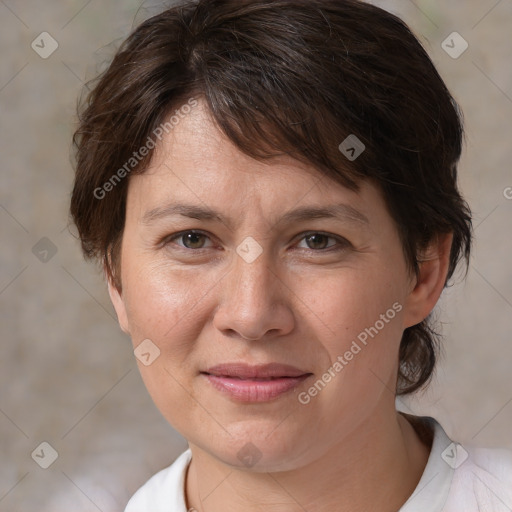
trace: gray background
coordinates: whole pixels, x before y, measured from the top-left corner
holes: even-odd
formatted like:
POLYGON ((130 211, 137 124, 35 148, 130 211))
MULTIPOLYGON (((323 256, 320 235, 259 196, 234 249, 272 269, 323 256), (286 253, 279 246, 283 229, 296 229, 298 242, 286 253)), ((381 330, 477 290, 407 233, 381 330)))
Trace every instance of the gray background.
MULTIPOLYGON (((100 272, 91 264, 83 263, 77 242, 67 228, 67 209, 73 177, 69 143, 75 121, 75 105, 84 81, 95 76, 133 25, 154 12, 154 5, 130 0, 64 0, 47 2, 0 0, 0 33, 2 52, 0 68, 1 158, 0 234, 2 242, 0 276, 1 326, 0 365, 0 511, 121 511, 132 493, 155 472, 164 467, 186 448, 186 441, 176 434, 154 407, 139 376, 129 339, 119 330, 100 272), (30 46, 42 31, 48 31, 60 46, 48 59, 42 59, 30 46), (30 455, 45 440, 58 452, 58 459, 46 471, 38 466, 30 455), (40 260, 46 247, 48 262, 40 260)), ((512 200, 505 198, 507 187, 512 187, 511 159, 512 75, 512 0, 478 0, 439 2, 401 0, 373 2, 401 15, 418 34, 466 115, 467 144, 460 167, 461 187, 475 213, 476 243, 467 281, 446 290, 438 311, 445 337, 445 354, 429 391, 399 404, 402 409, 435 416, 455 440, 490 446, 512 446, 512 408, 511 349, 512 307, 511 234, 512 200), (442 41, 455 30, 469 42, 469 49, 456 60, 441 48, 442 41)))

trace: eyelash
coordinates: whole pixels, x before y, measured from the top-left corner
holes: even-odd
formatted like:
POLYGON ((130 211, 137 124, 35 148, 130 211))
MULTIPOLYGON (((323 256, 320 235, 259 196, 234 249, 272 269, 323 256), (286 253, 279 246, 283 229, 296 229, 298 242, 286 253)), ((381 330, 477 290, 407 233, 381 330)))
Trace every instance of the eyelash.
MULTIPOLYGON (((319 231, 308 231, 301 234, 300 238, 298 238, 299 242, 313 235, 319 235, 337 241, 338 247, 334 245, 329 246, 323 249, 300 248, 303 249, 319 253, 323 253, 339 251, 352 247, 351 243, 343 237, 335 236, 331 234, 319 231)), ((207 233, 200 230, 186 230, 166 237, 162 241, 162 245, 166 246, 178 239, 183 237, 188 234, 193 234, 203 236, 209 239, 211 238, 207 233)), ((179 248, 186 251, 190 251, 199 252, 208 249, 210 247, 193 249, 178 245, 179 248)))

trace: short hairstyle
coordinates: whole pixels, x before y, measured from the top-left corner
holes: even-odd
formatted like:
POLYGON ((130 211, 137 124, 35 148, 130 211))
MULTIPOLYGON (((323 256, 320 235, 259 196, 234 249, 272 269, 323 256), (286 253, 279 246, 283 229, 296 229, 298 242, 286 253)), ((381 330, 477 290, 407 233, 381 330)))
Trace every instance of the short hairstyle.
MULTIPOLYGON (((109 67, 97 79, 79 107, 79 125, 73 138, 76 155, 76 173, 70 211, 77 227, 84 256, 101 262, 111 282, 121 291, 119 266, 129 175, 146 171, 153 152, 140 152, 172 114, 190 98, 203 98, 215 123, 241 151, 259 160, 285 154, 314 166, 319 172, 354 191, 367 179, 378 186, 395 221, 410 273, 418 273, 422 250, 440 234, 453 233, 446 286, 462 257, 468 264, 472 239, 471 211, 457 188, 457 168, 463 140, 462 113, 420 42, 401 19, 382 9, 358 0, 187 0, 141 23, 121 45, 109 67), (349 159, 338 147, 351 134, 363 142, 366 150, 356 159, 349 159)), ((430 317, 404 331, 400 346, 397 395, 410 394, 427 384, 432 377, 440 345, 430 317)))

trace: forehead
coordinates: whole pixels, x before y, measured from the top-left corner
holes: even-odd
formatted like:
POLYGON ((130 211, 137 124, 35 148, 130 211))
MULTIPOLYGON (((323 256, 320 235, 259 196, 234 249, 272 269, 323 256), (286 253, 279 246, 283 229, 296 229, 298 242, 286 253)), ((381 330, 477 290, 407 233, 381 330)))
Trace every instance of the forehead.
POLYGON ((227 210, 235 212, 239 217, 250 211, 273 212, 288 211, 295 206, 336 205, 342 203, 347 206, 344 213, 348 214, 351 207, 354 211, 352 217, 357 217, 356 206, 361 220, 369 215, 364 211, 369 205, 378 205, 380 193, 370 182, 362 183, 359 191, 355 192, 332 180, 312 166, 285 155, 262 161, 255 159, 244 153, 222 133, 213 120, 205 104, 200 100, 197 106, 178 120, 157 146, 150 165, 144 173, 131 176, 128 196, 129 210, 136 210, 140 218, 175 201, 216 211, 227 210))
POLYGON ((198 104, 186 115, 180 118, 169 132, 164 134, 161 140, 157 145, 152 161, 145 174, 154 174, 154 180, 161 179, 165 180, 168 174, 166 171, 176 171, 182 169, 186 169, 192 179, 197 173, 208 184, 209 175, 213 170, 218 183, 224 176, 229 174, 230 179, 235 179, 234 173, 241 180, 270 179, 281 174, 294 174, 297 180, 306 183, 313 183, 322 178, 322 174, 315 168, 286 155, 277 156, 267 160, 257 160, 241 151, 220 129, 212 118, 211 114, 203 100, 198 100, 198 104))

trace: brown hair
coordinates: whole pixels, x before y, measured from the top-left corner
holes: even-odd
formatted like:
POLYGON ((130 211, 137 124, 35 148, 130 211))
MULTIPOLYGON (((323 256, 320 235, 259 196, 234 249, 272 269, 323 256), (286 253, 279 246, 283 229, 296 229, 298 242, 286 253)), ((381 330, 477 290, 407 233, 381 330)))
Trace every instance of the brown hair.
MULTIPOLYGON (((447 283, 461 258, 469 259, 472 235, 470 210, 457 189, 457 168, 463 137, 461 112, 422 46, 403 21, 378 7, 355 0, 189 0, 143 22, 125 41, 80 108, 80 124, 73 138, 76 150, 76 177, 71 202, 71 213, 79 233, 84 255, 102 262, 109 278, 120 289, 120 248, 124 226, 128 173, 143 173, 153 152, 138 152, 176 109, 190 97, 204 98, 217 125, 244 152, 260 160, 284 153, 314 165, 320 172, 355 191, 362 180, 373 180, 380 188, 398 228, 410 271, 418 273, 420 252, 440 233, 454 233, 447 283), (338 147, 351 134, 365 144, 365 152, 350 162, 338 147)), ((399 356, 398 394, 413 393, 431 379, 439 348, 439 338, 430 325, 430 318, 404 331, 399 356)))

